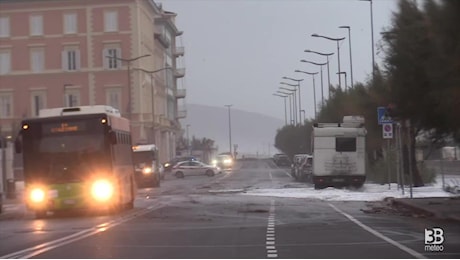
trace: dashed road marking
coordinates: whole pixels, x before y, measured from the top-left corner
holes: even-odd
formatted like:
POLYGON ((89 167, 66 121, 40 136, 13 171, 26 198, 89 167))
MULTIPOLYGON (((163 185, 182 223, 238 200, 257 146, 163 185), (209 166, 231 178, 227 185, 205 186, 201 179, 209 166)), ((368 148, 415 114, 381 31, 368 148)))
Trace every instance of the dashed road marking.
MULTIPOLYGON (((275 243, 276 238, 275 235, 275 204, 274 200, 271 200, 271 203, 269 213, 268 221, 267 225, 266 240, 267 258, 277 258, 278 256, 275 243)), ((270 177, 273 182, 273 178, 270 171, 269 170, 270 177)))

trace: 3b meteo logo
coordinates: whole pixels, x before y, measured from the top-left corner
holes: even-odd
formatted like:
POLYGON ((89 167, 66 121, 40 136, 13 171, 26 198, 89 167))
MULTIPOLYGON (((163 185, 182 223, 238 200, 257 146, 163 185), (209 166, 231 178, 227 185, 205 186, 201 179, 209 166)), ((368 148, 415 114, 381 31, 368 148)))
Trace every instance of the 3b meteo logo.
POLYGON ((444 248, 442 244, 444 241, 444 233, 443 229, 438 227, 436 227, 429 229, 425 229, 425 251, 434 252, 441 252, 445 249, 444 248))

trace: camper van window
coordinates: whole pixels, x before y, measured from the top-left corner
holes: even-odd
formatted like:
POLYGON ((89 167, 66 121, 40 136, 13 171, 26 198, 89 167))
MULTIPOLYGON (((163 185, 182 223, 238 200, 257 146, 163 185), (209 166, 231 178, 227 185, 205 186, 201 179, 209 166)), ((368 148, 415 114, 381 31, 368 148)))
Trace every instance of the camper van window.
POLYGON ((356 138, 348 137, 337 137, 336 140, 336 151, 339 152, 355 152, 356 150, 356 138))

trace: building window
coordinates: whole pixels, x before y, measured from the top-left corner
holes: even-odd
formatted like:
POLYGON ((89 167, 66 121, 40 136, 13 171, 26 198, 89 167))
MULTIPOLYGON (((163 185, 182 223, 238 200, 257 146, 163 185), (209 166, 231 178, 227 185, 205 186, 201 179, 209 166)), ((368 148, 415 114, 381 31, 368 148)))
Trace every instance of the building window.
POLYGON ((106 11, 104 14, 104 26, 105 32, 116 32, 118 29, 118 15, 117 11, 106 11))
POLYGON ((0 117, 3 118, 8 118, 12 117, 12 94, 10 93, 0 93, 0 117))
POLYGON ((10 35, 10 26, 9 17, 5 16, 1 17, 0 18, 0 37, 9 37, 10 35))
POLYGON ((80 69, 80 52, 79 50, 74 48, 69 48, 71 49, 67 49, 62 52, 62 66, 63 70, 70 71, 75 71, 80 69))
POLYGON ((106 104, 115 108, 120 109, 121 101, 121 89, 119 88, 110 88, 112 89, 107 89, 106 94, 106 104))
POLYGON ((34 116, 38 116, 39 114, 40 109, 41 109, 45 108, 45 104, 46 92, 42 91, 44 92, 36 92, 32 93, 31 97, 31 101, 32 115, 34 116))
POLYGON ((5 50, 7 51, 0 51, 0 75, 3 75, 9 73, 11 69, 11 54, 9 50, 5 50))
POLYGON ((42 48, 33 48, 35 49, 31 49, 31 68, 32 72, 42 72, 44 69, 44 49, 42 48))
POLYGON ((71 91, 67 91, 69 92, 65 94, 65 106, 68 107, 72 107, 79 106, 80 104, 80 95, 78 91, 74 91, 75 90, 71 91))
POLYGON ((38 36, 43 35, 43 16, 41 15, 31 15, 30 18, 30 35, 33 36, 38 36))
POLYGON ((103 50, 103 60, 104 68, 109 69, 116 69, 121 68, 121 59, 120 61, 121 53, 121 48, 109 47, 103 50))
POLYGON ((77 14, 73 13, 68 13, 70 14, 64 14, 64 33, 67 34, 73 34, 77 33, 77 14))

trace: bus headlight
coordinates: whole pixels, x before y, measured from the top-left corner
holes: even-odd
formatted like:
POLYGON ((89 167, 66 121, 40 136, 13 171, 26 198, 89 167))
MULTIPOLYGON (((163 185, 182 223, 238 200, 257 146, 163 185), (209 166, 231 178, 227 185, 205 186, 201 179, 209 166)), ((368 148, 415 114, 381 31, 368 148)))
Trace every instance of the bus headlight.
POLYGON ((91 191, 93 198, 99 201, 105 201, 111 198, 113 194, 114 190, 113 186, 109 181, 105 180, 97 180, 92 184, 91 191))
POLYGON ((29 198, 31 202, 36 203, 42 203, 45 199, 45 191, 43 189, 39 188, 33 188, 30 192, 29 198))
POLYGON ((152 173, 153 172, 151 167, 144 167, 142 170, 143 174, 148 175, 152 173))

